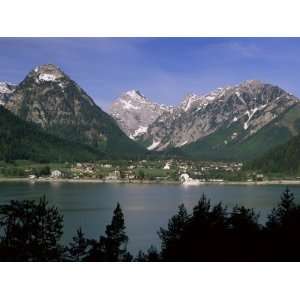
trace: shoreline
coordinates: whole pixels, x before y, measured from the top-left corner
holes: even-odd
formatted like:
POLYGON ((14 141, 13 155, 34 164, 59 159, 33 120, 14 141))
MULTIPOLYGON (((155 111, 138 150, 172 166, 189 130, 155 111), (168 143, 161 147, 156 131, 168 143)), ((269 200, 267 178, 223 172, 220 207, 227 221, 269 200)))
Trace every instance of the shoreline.
POLYGON ((60 183, 96 183, 119 184, 158 184, 181 185, 184 187, 194 186, 213 185, 242 185, 251 186, 256 185, 254 186, 269 185, 300 185, 300 180, 279 180, 257 181, 258 182, 250 181, 231 181, 215 182, 211 181, 205 182, 201 182, 197 185, 186 185, 182 184, 178 181, 167 181, 137 180, 113 180, 91 179, 71 179, 57 178, 59 179, 47 178, 32 179, 28 178, 19 178, 15 177, 13 178, 0 178, 0 182, 29 182, 33 183, 37 182, 38 183, 43 182, 60 183))

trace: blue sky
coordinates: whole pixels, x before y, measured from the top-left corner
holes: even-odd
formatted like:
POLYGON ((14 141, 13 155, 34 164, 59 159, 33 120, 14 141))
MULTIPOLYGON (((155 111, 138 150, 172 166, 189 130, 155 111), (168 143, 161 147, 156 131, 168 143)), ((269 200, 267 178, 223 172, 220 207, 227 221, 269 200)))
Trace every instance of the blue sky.
POLYGON ((168 104, 176 104, 180 102, 184 95, 190 92, 205 93, 218 87, 237 84, 248 79, 257 79, 278 85, 300 97, 300 38, 9 38, 0 38, 0 81, 20 82, 32 68, 39 64, 52 63, 57 65, 88 92, 102 108, 107 110, 111 102, 123 92, 132 89, 138 89, 145 95, 156 102, 168 104))

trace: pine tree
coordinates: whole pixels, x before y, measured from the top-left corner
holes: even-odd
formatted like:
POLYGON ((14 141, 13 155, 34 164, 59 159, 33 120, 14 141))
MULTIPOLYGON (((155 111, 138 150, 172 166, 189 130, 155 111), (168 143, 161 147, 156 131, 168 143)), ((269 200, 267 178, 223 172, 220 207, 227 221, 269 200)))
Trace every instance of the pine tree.
POLYGON ((197 205, 194 207, 193 212, 193 218, 194 220, 203 221, 209 216, 210 206, 210 200, 208 199, 207 198, 205 194, 203 193, 197 205))
POLYGON ((112 221, 110 225, 107 225, 105 233, 106 234, 105 239, 105 248, 106 260, 111 261, 120 261, 129 259, 127 249, 128 238, 125 231, 126 227, 123 213, 121 207, 118 202, 114 211, 112 221))
POLYGON ((188 222, 189 218, 187 211, 183 203, 178 208, 178 213, 171 218, 168 223, 168 228, 166 229, 160 228, 158 234, 161 241, 162 256, 166 257, 167 256, 172 256, 173 249, 176 247, 177 243, 181 239, 185 226, 188 222))
POLYGON ((84 233, 82 231, 81 227, 77 230, 77 234, 74 238, 73 236, 73 242, 71 242, 68 251, 72 260, 75 261, 80 261, 84 260, 87 254, 88 242, 88 240, 84 237, 84 233))
POLYGON ((287 187, 281 196, 281 201, 278 206, 277 208, 273 209, 271 213, 268 217, 268 220, 266 224, 269 229, 281 228, 285 226, 291 222, 293 214, 293 212, 295 212, 297 207, 295 203, 295 199, 294 195, 290 191, 288 187, 287 187))
POLYGON ((49 207, 44 195, 38 202, 30 200, 20 201, 11 201, 9 204, 0 206, 1 245, 1 251, 2 259, 6 260, 29 261, 54 261, 61 260, 63 249, 59 242, 63 232, 63 217, 56 207, 49 207))

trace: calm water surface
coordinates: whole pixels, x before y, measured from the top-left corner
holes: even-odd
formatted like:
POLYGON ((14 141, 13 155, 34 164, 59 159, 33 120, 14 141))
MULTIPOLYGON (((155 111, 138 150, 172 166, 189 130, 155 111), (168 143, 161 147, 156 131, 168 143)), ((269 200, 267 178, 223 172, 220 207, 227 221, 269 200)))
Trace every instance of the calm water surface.
MULTIPOLYGON (((45 193, 49 202, 56 205, 64 215, 64 242, 69 242, 79 226, 81 226, 87 237, 96 238, 104 233, 106 225, 111 221, 113 210, 119 201, 124 212, 128 235, 130 239, 128 247, 131 252, 136 254, 139 249, 146 250, 152 244, 159 247, 157 232, 160 227, 166 227, 169 218, 176 213, 178 205, 184 203, 190 213, 197 202, 201 194, 205 193, 211 200, 213 204, 222 201, 229 209, 237 204, 256 209, 260 213, 261 221, 265 220, 266 215, 278 202, 285 186, 252 186, 210 185, 185 187, 178 185, 148 184, 115 184, 93 183, 72 183, 50 182, 41 183, 19 182, 1 182, 0 187, 0 203, 5 203, 12 199, 37 199, 45 193)), ((290 187, 296 198, 300 198, 300 186, 290 187)))

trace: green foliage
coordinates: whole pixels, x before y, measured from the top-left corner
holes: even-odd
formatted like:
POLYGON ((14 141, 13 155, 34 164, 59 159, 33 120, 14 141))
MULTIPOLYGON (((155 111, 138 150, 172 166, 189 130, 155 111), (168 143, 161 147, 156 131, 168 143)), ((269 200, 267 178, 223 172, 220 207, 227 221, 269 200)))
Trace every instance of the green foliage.
POLYGON ((131 261, 132 257, 127 249, 128 238, 125 231, 126 230, 124 216, 120 204, 118 203, 113 213, 112 223, 106 226, 105 236, 100 236, 99 241, 94 240, 90 240, 89 243, 91 247, 85 260, 90 261, 131 261))
POLYGON ((0 216, 1 236, 0 255, 2 260, 7 261, 54 261, 61 260, 63 248, 58 244, 63 232, 63 217, 55 207, 49 207, 45 197, 36 202, 31 200, 19 201, 12 201, 8 204, 0 206, 0 216))
POLYGON ((259 170, 265 173, 273 173, 288 174, 296 176, 300 174, 300 136, 296 136, 289 141, 285 144, 274 148, 261 157, 253 161, 248 163, 245 167, 249 170, 259 170))
POLYGON ((288 111, 278 118, 277 118, 254 134, 249 137, 246 135, 250 132, 244 130, 241 122, 236 122, 227 126, 225 126, 215 132, 200 140, 185 146, 181 148, 187 157, 196 158, 200 158, 206 160, 248 161, 250 161, 260 157, 274 147, 284 144, 287 142, 300 132, 300 105, 295 105, 288 110, 288 111), (237 133, 237 138, 233 139, 231 138, 233 133, 237 133))
POLYGON ((39 162, 46 162, 85 161, 89 161, 98 159, 104 156, 99 152, 93 149, 88 146, 84 146, 77 143, 71 143, 46 133, 35 125, 30 123, 24 122, 2 107, 0 107, 0 159, 8 162, 19 159, 20 160, 31 160, 39 162))
MULTIPOLYGON (((299 235, 300 225, 300 206, 295 203, 294 195, 287 188, 282 195, 281 200, 277 207, 271 212, 265 225, 258 224, 258 216, 253 209, 248 209, 242 206, 236 206, 230 212, 220 204, 213 206, 204 194, 194 208, 192 215, 188 216, 183 206, 176 215, 170 219, 167 229, 161 229, 159 233, 162 248, 161 257, 163 261, 281 261, 298 261, 300 258, 300 239, 299 235)), ((145 256, 140 253, 138 259, 145 260, 145 256)))
POLYGON ((160 255, 157 249, 152 244, 149 249, 148 248, 147 253, 142 252, 144 251, 139 251, 138 254, 135 259, 136 262, 157 262, 161 260, 160 255))
POLYGON ((122 260, 127 251, 126 249, 127 247, 128 238, 125 232, 126 227, 125 226, 124 216, 121 208, 119 203, 114 211, 112 220, 111 224, 107 226, 105 231, 106 235, 105 243, 106 247, 107 257, 109 261, 115 261, 122 260))
POLYGON ((70 257, 72 261, 81 261, 85 259, 87 255, 88 251, 88 248, 89 244, 88 239, 85 238, 83 233, 81 227, 77 230, 77 234, 74 238, 73 236, 73 242, 70 243, 68 248, 67 249, 68 253, 69 251, 69 257, 70 257))
POLYGON ((39 177, 42 176, 46 176, 50 175, 51 171, 49 166, 43 166, 39 168, 34 168, 32 172, 35 175, 39 177))
POLYGON ((65 75, 59 81, 64 84, 64 90, 55 82, 47 82, 36 84, 35 79, 35 74, 31 72, 19 86, 14 96, 22 99, 18 112, 18 116, 24 120, 31 120, 34 113, 33 107, 40 107, 43 116, 44 128, 50 134, 73 143, 73 145, 80 144, 85 144, 97 151, 99 153, 105 153, 107 157, 111 158, 126 157, 139 157, 145 155, 147 151, 141 146, 127 137, 118 126, 113 118, 99 108, 87 94, 84 90, 79 87, 75 82, 65 75))

